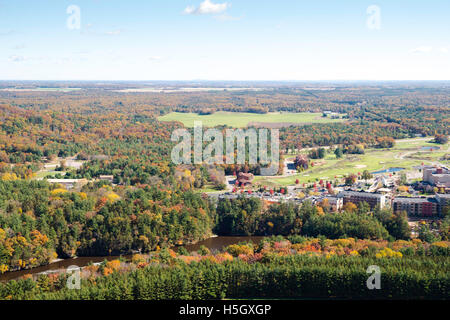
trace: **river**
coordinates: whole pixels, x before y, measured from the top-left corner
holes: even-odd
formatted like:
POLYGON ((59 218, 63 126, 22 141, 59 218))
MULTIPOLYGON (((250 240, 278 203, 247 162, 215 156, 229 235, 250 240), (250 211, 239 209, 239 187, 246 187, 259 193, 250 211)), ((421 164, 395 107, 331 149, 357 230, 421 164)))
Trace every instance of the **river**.
MULTIPOLYGON (((20 278, 21 277, 29 274, 35 276, 41 273, 47 273, 60 272, 65 270, 71 266, 83 267, 88 265, 91 263, 102 263, 105 259, 109 261, 112 260, 117 259, 121 256, 97 256, 95 257, 81 257, 66 259, 51 263, 47 265, 25 270, 7 272, 0 275, 0 281, 2 282, 20 278)), ((213 251, 217 251, 221 250, 227 246, 232 244, 236 244, 243 241, 248 242, 258 243, 265 237, 259 236, 221 236, 217 237, 213 237, 196 243, 182 246, 189 252, 197 251, 202 245, 213 251)), ((130 260, 132 255, 123 255, 123 257, 130 260)), ((175 251, 180 247, 174 247, 175 251)))

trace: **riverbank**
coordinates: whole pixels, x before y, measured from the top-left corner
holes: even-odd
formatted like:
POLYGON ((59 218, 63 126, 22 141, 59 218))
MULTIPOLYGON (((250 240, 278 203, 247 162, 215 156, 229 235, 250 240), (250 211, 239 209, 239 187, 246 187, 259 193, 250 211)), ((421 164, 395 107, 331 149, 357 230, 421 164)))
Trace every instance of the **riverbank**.
MULTIPOLYGON (((128 260, 131 260, 133 254, 124 254, 126 255, 106 256, 82 257, 78 257, 66 259, 59 259, 47 265, 33 268, 16 271, 7 272, 3 274, 0 274, 0 282, 5 282, 18 279, 24 276, 30 275, 36 277, 42 274, 64 272, 70 267, 78 267, 80 268, 88 266, 90 264, 99 264, 105 260, 109 261, 118 259, 122 257, 128 260)), ((230 245, 242 242, 252 242, 256 244, 260 242, 264 237, 262 236, 220 236, 214 235, 209 238, 193 243, 174 247, 172 248, 176 251, 183 246, 188 252, 193 252, 198 250, 203 246, 204 246, 213 252, 219 251, 230 245)))

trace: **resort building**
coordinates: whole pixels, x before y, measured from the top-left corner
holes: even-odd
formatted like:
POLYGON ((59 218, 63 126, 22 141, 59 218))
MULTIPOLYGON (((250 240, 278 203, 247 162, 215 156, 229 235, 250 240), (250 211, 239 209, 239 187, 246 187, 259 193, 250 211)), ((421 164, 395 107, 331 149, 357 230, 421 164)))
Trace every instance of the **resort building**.
POLYGON ((349 202, 356 204, 356 205, 361 202, 365 202, 369 204, 372 209, 379 205, 380 208, 384 208, 386 204, 386 196, 383 194, 366 192, 350 191, 343 191, 338 194, 338 197, 343 198, 343 203, 344 205, 349 202))
POLYGON ((439 203, 435 197, 427 197, 429 198, 422 197, 418 197, 414 198, 410 197, 398 197, 393 200, 393 211, 395 212, 406 211, 409 216, 424 217, 428 217, 440 215, 441 207, 439 203))
POLYGON ((326 196, 319 198, 314 202, 318 203, 323 204, 323 200, 327 200, 331 210, 332 211, 336 212, 342 210, 344 202, 342 197, 330 196, 326 196))
POLYGON ((427 182, 432 185, 437 187, 446 189, 450 188, 450 171, 448 168, 442 167, 424 166, 423 169, 423 181, 427 182))
POLYGON ((436 200, 438 201, 441 208, 442 209, 447 206, 450 206, 450 194, 436 194, 436 200))

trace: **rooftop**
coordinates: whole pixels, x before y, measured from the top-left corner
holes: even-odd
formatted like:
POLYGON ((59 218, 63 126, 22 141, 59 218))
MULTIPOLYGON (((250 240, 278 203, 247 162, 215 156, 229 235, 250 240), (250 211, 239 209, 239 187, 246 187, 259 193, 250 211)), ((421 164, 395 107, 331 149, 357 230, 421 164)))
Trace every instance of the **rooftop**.
POLYGON ((48 182, 53 183, 76 183, 84 179, 47 179, 48 182))
POLYGON ((393 202, 399 202, 418 203, 423 203, 432 202, 436 202, 436 200, 435 198, 417 197, 396 197, 393 202))
POLYGON ((340 196, 361 196, 365 197, 380 198, 385 196, 383 194, 366 192, 354 191, 342 191, 337 195, 340 196))

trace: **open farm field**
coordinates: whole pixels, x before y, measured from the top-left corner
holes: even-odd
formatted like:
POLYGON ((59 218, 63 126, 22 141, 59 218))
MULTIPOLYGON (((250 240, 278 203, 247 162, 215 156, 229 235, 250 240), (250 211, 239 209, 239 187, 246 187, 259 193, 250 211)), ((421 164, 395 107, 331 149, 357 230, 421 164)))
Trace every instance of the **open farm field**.
POLYGON ((159 121, 179 121, 186 127, 194 127, 194 121, 202 121, 203 126, 210 127, 221 125, 227 125, 231 127, 241 128, 253 123, 261 127, 261 123, 266 123, 275 124, 286 123, 294 125, 299 124, 324 123, 341 122, 345 119, 332 119, 328 117, 322 117, 322 113, 314 113, 304 112, 300 113, 284 112, 273 112, 264 114, 233 112, 221 112, 205 115, 200 115, 196 113, 187 113, 173 112, 158 118, 159 121))

